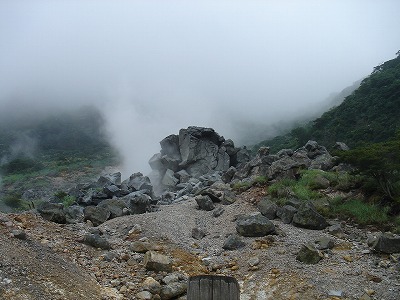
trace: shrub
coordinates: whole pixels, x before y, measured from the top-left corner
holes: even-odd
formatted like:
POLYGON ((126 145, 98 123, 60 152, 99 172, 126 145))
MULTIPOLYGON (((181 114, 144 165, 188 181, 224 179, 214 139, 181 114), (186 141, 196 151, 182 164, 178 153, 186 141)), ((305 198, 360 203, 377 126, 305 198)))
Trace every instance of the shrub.
POLYGON ((14 159, 7 163, 1 166, 1 170, 4 175, 8 175, 22 173, 27 173, 39 170, 43 167, 41 163, 30 158, 26 158, 20 157, 22 158, 18 158, 14 159))
POLYGON ((390 210, 386 207, 382 207, 378 205, 374 204, 366 203, 359 199, 351 199, 347 201, 343 201, 342 199, 337 199, 334 201, 332 203, 333 212, 337 215, 346 216, 351 218, 357 223, 361 225, 374 224, 379 224, 381 225, 389 221, 388 211, 390 210))

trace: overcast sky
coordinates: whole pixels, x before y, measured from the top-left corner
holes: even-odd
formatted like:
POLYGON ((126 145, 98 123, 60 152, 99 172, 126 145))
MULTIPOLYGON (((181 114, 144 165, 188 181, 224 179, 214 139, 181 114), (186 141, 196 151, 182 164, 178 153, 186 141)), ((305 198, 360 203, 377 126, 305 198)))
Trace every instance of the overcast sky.
POLYGON ((274 1, 164 1, 99 1, 70 0, 66 1, 0 0, 0 110, 4 112, 8 108, 17 105, 30 111, 49 111, 55 107, 73 107, 83 104, 94 103, 105 113, 108 131, 113 142, 127 158, 128 168, 143 169, 151 155, 159 150, 159 141, 164 137, 190 125, 213 127, 221 134, 240 143, 249 139, 248 126, 262 127, 267 132, 272 131, 273 125, 305 114, 333 92, 338 92, 371 72, 374 66, 393 57, 400 48, 400 1, 396 0, 274 1))

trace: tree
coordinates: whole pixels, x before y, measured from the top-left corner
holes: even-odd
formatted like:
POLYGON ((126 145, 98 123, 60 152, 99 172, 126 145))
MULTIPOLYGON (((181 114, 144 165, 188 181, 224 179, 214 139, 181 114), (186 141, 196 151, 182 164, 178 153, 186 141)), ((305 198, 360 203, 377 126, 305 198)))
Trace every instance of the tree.
POLYGON ((393 140, 385 142, 365 145, 365 146, 344 152, 338 153, 342 161, 353 165, 358 168, 360 172, 375 179, 384 194, 392 200, 394 201, 393 205, 400 205, 400 188, 399 190, 400 182, 400 131, 393 140))

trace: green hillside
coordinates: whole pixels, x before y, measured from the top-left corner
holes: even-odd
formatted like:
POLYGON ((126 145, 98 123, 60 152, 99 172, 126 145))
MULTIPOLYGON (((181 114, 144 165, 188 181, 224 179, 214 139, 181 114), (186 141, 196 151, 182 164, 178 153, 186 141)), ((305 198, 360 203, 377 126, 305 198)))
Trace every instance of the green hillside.
POLYGON ((92 107, 82 107, 74 110, 54 112, 44 115, 31 117, 23 115, 12 118, 3 117, 0 121, 0 211, 7 211, 7 207, 20 207, 21 197, 25 191, 32 190, 42 195, 51 196, 55 189, 60 189, 72 184, 98 175, 104 167, 119 164, 118 155, 108 142, 104 134, 104 121, 99 111, 92 107))
POLYGON ((307 140, 316 140, 317 142, 330 148, 338 141, 344 142, 352 148, 368 143, 382 142, 394 137, 396 132, 400 129, 400 50, 397 57, 382 64, 374 68, 372 74, 362 81, 360 87, 350 95, 339 105, 326 112, 322 116, 302 127, 295 128, 285 135, 279 136, 269 140, 264 141, 254 147, 257 148, 261 146, 270 146, 272 151, 277 151, 283 148, 297 148, 304 145, 307 140))

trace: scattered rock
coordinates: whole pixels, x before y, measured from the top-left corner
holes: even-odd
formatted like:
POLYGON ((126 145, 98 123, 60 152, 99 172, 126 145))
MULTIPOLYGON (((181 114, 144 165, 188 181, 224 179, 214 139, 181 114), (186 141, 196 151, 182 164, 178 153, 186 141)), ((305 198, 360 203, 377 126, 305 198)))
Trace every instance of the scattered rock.
POLYGON ((323 236, 321 237, 314 242, 317 244, 317 248, 320 250, 332 249, 334 246, 334 240, 326 236, 323 236))
POLYGON ((11 233, 14 237, 21 240, 25 240, 27 239, 27 235, 26 235, 25 231, 17 229, 16 230, 12 230, 11 233))
POLYGON ((228 250, 235 250, 241 248, 245 246, 245 244, 238 235, 234 234, 232 234, 227 238, 222 247, 223 249, 228 250))
POLYGON ((103 223, 108 220, 111 214, 111 212, 107 209, 102 207, 94 206, 88 206, 84 208, 84 212, 85 220, 89 220, 94 224, 92 225, 97 226, 103 223))
POLYGON ((258 204, 258 209, 261 213, 264 216, 271 220, 275 219, 276 215, 277 215, 278 205, 266 197, 262 199, 261 200, 258 204))
POLYGON ((297 212, 294 216, 293 219, 293 223, 295 226, 309 229, 313 229, 320 230, 325 228, 329 225, 328 224, 324 217, 317 212, 311 202, 306 202, 300 206, 297 212))
POLYGON ((289 205, 284 205, 286 206, 280 207, 278 208, 276 213, 277 217, 279 217, 283 223, 288 224, 290 224, 292 221, 294 216, 298 210, 294 207, 289 205))
POLYGON ((215 207, 214 203, 208 195, 204 196, 196 196, 195 199, 200 209, 203 210, 210 211, 214 209, 215 207))
POLYGON ((154 250, 157 248, 152 244, 148 242, 140 241, 135 241, 130 244, 129 249, 134 252, 141 253, 146 253, 147 251, 154 250))
POLYGON ((142 284, 142 286, 143 290, 148 291, 153 294, 159 294, 161 290, 161 284, 156 280, 152 277, 147 277, 142 284))
POLYGON ((166 300, 175 298, 186 293, 187 289, 187 283, 185 282, 174 282, 162 287, 160 294, 162 300, 166 300))
POLYGON ((316 264, 321 260, 323 256, 321 254, 312 244, 308 243, 304 245, 303 245, 298 253, 296 258, 297 260, 306 264, 316 264))
POLYGON ((400 237, 394 235, 390 233, 381 233, 383 234, 379 235, 372 247, 375 251, 381 252, 389 254, 396 253, 400 253, 400 237))
POLYGON ((105 250, 107 250, 111 249, 111 245, 108 240, 98 234, 91 234, 89 233, 84 236, 83 242, 88 245, 105 250))
POLYGON ((218 208, 214 209, 212 213, 213 217, 217 217, 221 216, 224 212, 225 211, 224 208, 220 207, 216 207, 218 208))
POLYGON ((236 223, 236 229, 239 234, 243 236, 256 237, 264 236, 268 234, 271 234, 275 232, 275 227, 273 223, 269 219, 262 215, 258 213, 258 214, 246 216, 238 219, 236 223))
POLYGON ((60 203, 56 203, 44 202, 42 203, 41 203, 37 210, 43 218, 49 221, 57 223, 64 224, 66 223, 66 217, 64 209, 64 205, 60 203))
POLYGON ((192 233, 191 234, 193 238, 199 240, 206 236, 206 234, 205 230, 204 230, 200 228, 197 227, 192 229, 192 233))
POLYGON ((170 272, 172 271, 172 263, 170 258, 166 256, 153 251, 149 251, 145 253, 144 261, 144 265, 147 270, 149 270, 159 272, 161 271, 170 272))
POLYGON ((142 291, 136 294, 136 298, 140 300, 152 300, 153 298, 153 294, 148 291, 142 291))

